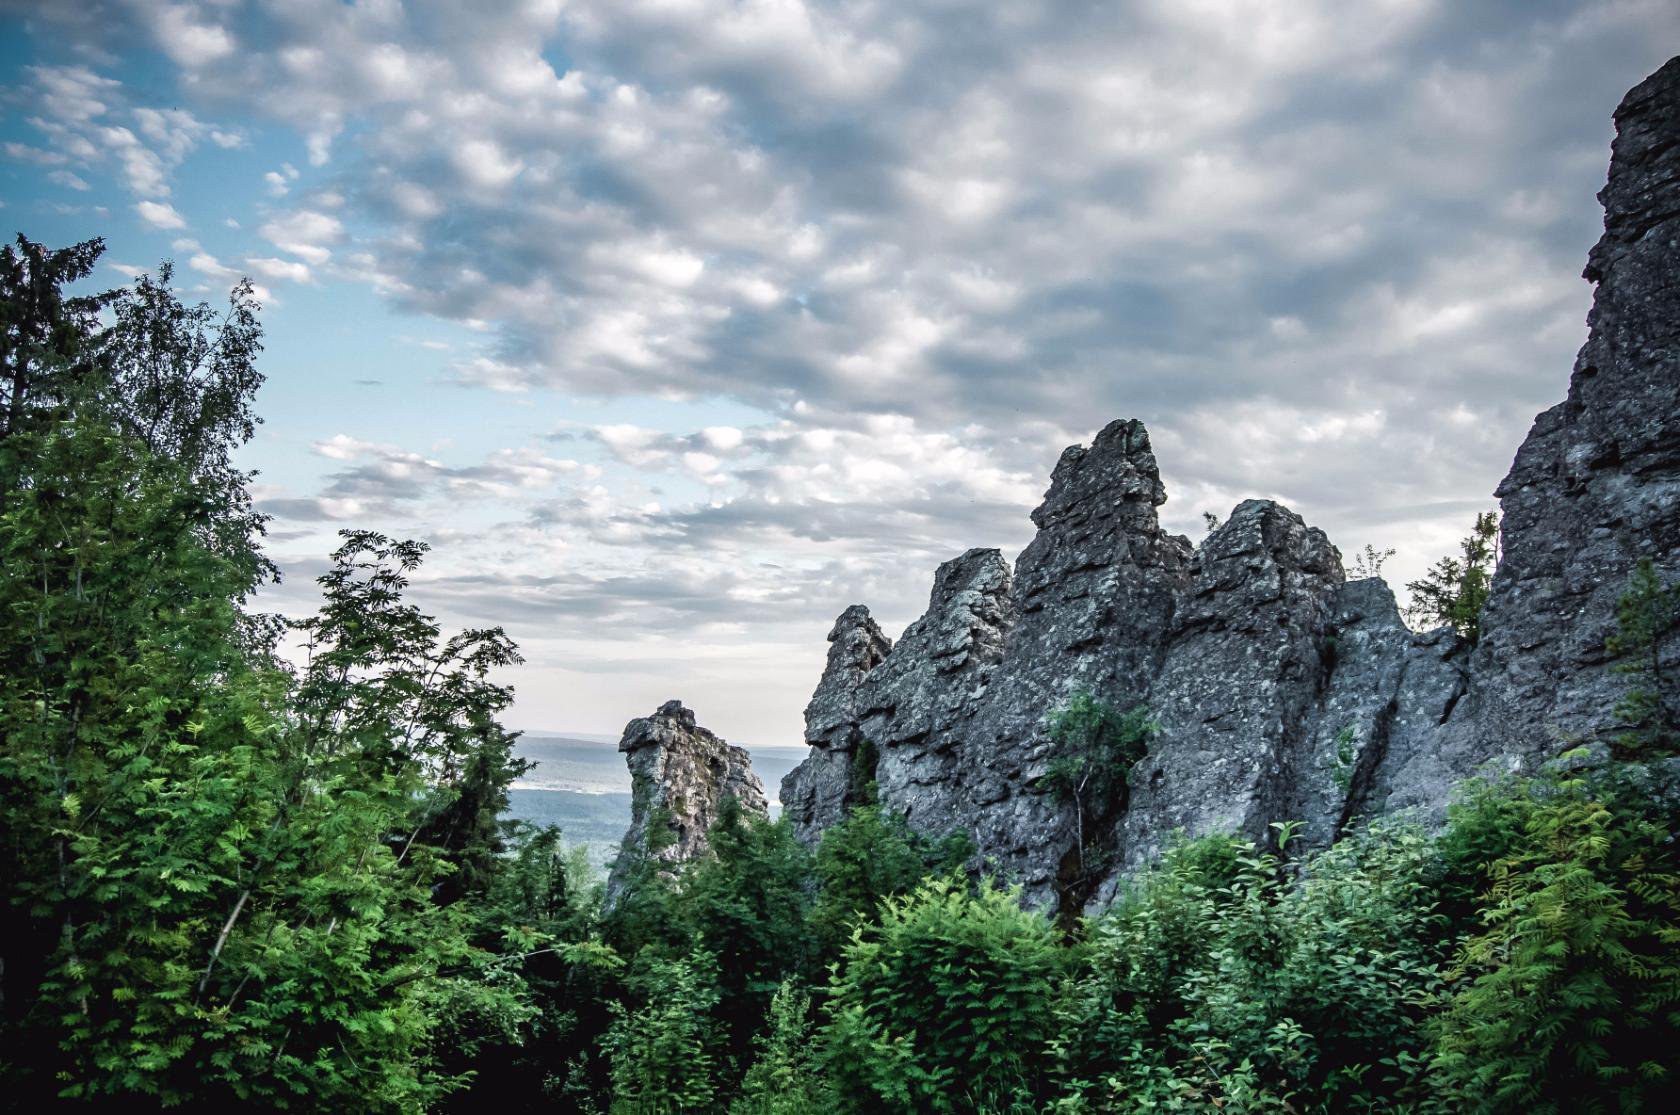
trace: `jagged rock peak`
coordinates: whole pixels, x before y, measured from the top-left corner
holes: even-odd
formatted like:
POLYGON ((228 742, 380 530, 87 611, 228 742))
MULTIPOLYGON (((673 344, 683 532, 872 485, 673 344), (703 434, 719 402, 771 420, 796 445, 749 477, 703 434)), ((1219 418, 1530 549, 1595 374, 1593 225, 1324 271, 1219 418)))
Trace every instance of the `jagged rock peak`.
POLYGON ((829 646, 824 674, 805 711, 805 740, 816 747, 849 747, 848 729, 857 719, 856 692, 863 679, 886 658, 893 643, 881 630, 865 605, 854 604, 841 613, 827 637, 829 646))
POLYGON ((922 642, 928 658, 938 662, 944 672, 954 671, 973 661, 985 664, 996 662, 1001 656, 1005 639, 1014 619, 1011 598, 1013 571, 996 548, 973 548, 937 568, 927 612, 905 632, 904 639, 922 642))
POLYGON ((1166 501, 1166 493, 1145 425, 1137 419, 1119 419, 1108 424, 1087 447, 1074 444, 1063 452, 1053 472, 1050 486, 1040 506, 1032 513, 1033 522, 1042 530, 1069 516, 1099 515, 1121 504, 1140 504, 1149 509, 1149 520, 1154 521, 1153 509, 1166 501))
POLYGON ((854 769, 854 751, 862 738, 859 732, 859 690, 868 676, 889 656, 892 645, 863 605, 851 605, 839 615, 828 636, 829 646, 824 673, 805 711, 805 741, 813 747, 810 758, 783 778, 779 800, 796 833, 813 842, 825 827, 837 823, 859 801, 863 787, 854 769))
POLYGON ((762 783, 753 771, 747 750, 725 741, 697 723, 696 715, 678 700, 670 700, 650 716, 634 719, 626 727, 617 748, 626 755, 632 781, 632 819, 607 884, 609 902, 621 893, 633 864, 645 858, 657 862, 664 870, 673 870, 706 852, 709 833, 725 801, 733 797, 747 815, 768 816, 767 802, 762 783))

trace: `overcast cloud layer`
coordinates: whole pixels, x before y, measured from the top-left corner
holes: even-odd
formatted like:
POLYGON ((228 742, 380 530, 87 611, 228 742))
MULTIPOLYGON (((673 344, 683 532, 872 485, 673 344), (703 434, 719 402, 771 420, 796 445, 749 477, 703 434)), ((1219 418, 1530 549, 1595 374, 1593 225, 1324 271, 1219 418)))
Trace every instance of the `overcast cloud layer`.
POLYGON ((1613 109, 1623 91, 1680 48, 1680 17, 1671 1, 1473 3, 1421 0, 1164 0, 1136 3, 722 3, 699 0, 114 2, 51 6, 0 1, 9 18, 6 215, 25 232, 103 220, 115 266, 147 265, 166 252, 210 290, 248 273, 281 310, 271 336, 311 327, 283 308, 372 299, 363 331, 394 335, 409 321, 435 330, 408 350, 429 357, 323 355, 275 385, 274 438, 252 448, 288 582, 277 603, 300 608, 340 526, 373 526, 435 543, 421 597, 452 622, 504 622, 528 650, 516 720, 528 727, 607 731, 677 694, 721 733, 765 744, 795 740, 833 614, 862 599, 893 629, 920 611, 935 563, 973 544, 1019 549, 1057 453, 1116 416, 1145 419, 1166 474, 1169 524, 1200 538, 1202 517, 1254 495, 1284 499, 1343 547, 1396 547, 1390 580, 1414 577, 1484 508, 1534 414, 1561 399, 1591 293, 1578 274, 1597 229, 1613 109), (288 400, 364 383, 364 406, 288 409, 288 400), (439 439, 436 416, 454 412, 463 433, 439 439))

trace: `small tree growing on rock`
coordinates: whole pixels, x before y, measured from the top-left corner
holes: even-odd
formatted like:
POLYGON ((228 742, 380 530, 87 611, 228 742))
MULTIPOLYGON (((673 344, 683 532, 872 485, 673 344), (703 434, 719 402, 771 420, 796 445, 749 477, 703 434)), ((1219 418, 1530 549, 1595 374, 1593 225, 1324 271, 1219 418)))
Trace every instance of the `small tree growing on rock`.
POLYGON ((1128 773, 1144 755, 1159 726, 1142 705, 1123 712, 1081 689, 1049 717, 1048 736, 1056 746, 1056 754, 1039 783, 1060 800, 1074 807, 1078 875, 1085 880, 1091 873, 1086 854, 1093 841, 1090 830, 1124 806, 1128 773))
POLYGON ((1473 645, 1479 640, 1481 611, 1489 595, 1492 575, 1497 566, 1499 553, 1499 518, 1496 511, 1478 514, 1471 534, 1460 543, 1461 557, 1442 557, 1423 578, 1406 584, 1412 600, 1406 614, 1413 623, 1431 626, 1450 625, 1460 637, 1473 645))

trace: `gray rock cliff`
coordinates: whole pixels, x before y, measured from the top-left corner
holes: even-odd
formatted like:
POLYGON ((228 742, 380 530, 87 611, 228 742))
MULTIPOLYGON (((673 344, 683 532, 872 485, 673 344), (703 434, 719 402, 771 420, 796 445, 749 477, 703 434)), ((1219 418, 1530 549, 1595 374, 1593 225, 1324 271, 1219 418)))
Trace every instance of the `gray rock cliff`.
POLYGON ((784 811, 801 832, 819 831, 839 821, 862 799, 854 752, 863 739, 859 726, 858 690, 866 678, 885 660, 892 646, 863 605, 854 605, 840 614, 828 636, 830 645, 824 674, 805 712, 806 724, 805 741, 813 748, 798 779, 784 778, 779 795, 784 811))
POLYGON ((927 834, 968 831, 982 856, 1024 886, 1028 901, 1071 909, 1109 897, 1119 874, 1151 860, 1176 831, 1264 834, 1271 821, 1300 819, 1304 839, 1321 846, 1361 820, 1404 810, 1438 821, 1456 783, 1480 770, 1530 768, 1601 732, 1627 680, 1611 670, 1604 644, 1634 563, 1650 556, 1670 580, 1680 572, 1680 58, 1631 90, 1616 114, 1617 136, 1604 192, 1605 229, 1584 273, 1598 288, 1566 400, 1539 416, 1500 487, 1504 551, 1474 650, 1446 630, 1417 634, 1402 624, 1391 590, 1378 579, 1346 583, 1339 553, 1325 535, 1276 502, 1246 501, 1198 547, 1161 529, 1156 510, 1167 496, 1143 423, 1118 420, 1061 456, 1034 521, 1039 533, 1010 569, 996 550, 973 550, 939 567, 927 612, 892 645, 860 606, 846 609, 832 633, 828 667, 806 716, 811 757, 784 780, 782 795, 797 832, 810 842, 843 814, 857 792, 857 756, 872 757, 881 802, 927 834), (1046 718, 1079 689, 1121 708, 1147 705, 1161 726, 1099 836, 1107 878, 1071 877, 1072 810, 1039 785, 1053 754, 1046 718))
POLYGON ((748 815, 767 816, 767 803, 762 783, 753 772, 747 750, 728 743, 697 723, 695 714, 676 700, 666 702, 653 715, 629 721, 618 746, 625 755, 632 779, 632 820, 608 880, 608 902, 623 891, 631 864, 643 856, 672 871, 707 851, 709 831, 726 799, 734 797, 748 815))
POLYGON ((1509 762, 1530 761, 1601 733, 1625 681, 1609 669, 1604 639, 1615 631, 1616 602, 1637 559, 1649 556, 1667 580, 1680 573, 1680 167, 1680 61, 1677 57, 1628 93, 1616 113, 1617 131, 1607 185, 1598 196, 1605 209, 1605 232, 1590 253, 1583 277, 1596 284, 1588 341, 1577 356, 1566 400, 1539 415, 1497 492, 1504 516, 1502 560, 1493 582, 1465 699, 1455 713, 1445 745, 1463 752, 1479 746, 1509 762))

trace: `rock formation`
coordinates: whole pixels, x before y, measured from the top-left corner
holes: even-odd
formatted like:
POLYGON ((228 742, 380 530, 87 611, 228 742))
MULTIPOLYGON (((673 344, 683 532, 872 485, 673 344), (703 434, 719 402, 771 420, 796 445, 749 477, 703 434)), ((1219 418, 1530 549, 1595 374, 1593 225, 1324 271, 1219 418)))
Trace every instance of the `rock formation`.
POLYGON ((854 605, 841 613, 828 637, 830 645, 825 672, 805 712, 805 741, 813 748, 802 768, 803 776, 795 783, 784 780, 780 796, 783 810, 802 832, 819 831, 839 821, 860 799, 861 790, 855 752, 864 739, 859 731, 860 711, 857 706, 857 691, 863 680, 884 661, 892 647, 863 605, 854 605))
POLYGON ((735 798, 748 815, 767 816, 767 804, 762 783, 752 770, 748 753, 697 725, 695 714, 676 700, 668 701, 650 716, 629 721, 618 746, 626 755, 632 779, 632 819, 608 882, 608 900, 612 902, 623 889, 632 865, 645 858, 672 870, 706 852, 710 828, 727 798, 735 798))
POLYGON ((1615 115, 1618 132, 1605 191, 1605 230, 1584 273, 1598 288, 1566 401, 1539 416, 1498 491, 1504 515, 1503 556, 1474 650, 1446 630, 1415 634, 1401 622, 1392 593, 1379 579, 1345 583, 1339 553, 1322 533, 1274 502, 1246 501, 1198 547, 1160 529, 1156 509, 1167 497, 1143 424, 1119 420, 1062 455, 1034 521, 1040 531, 1011 570, 995 550, 972 550, 939 568, 927 612, 892 645, 860 606, 847 609, 834 628, 827 668, 806 716, 812 756, 783 782, 782 797, 798 832, 812 841, 854 801, 860 780, 873 776, 883 804, 929 835, 964 829, 999 870, 1024 884, 1028 900, 1075 907, 1110 894, 1117 874, 1150 861, 1173 834, 1235 829, 1261 837, 1272 820, 1301 819, 1305 838, 1322 845, 1361 819, 1406 810, 1437 821, 1455 783, 1483 768, 1532 767, 1602 733, 1626 680, 1611 670, 1604 644, 1634 563, 1650 556, 1668 580, 1680 572, 1680 58, 1630 91, 1615 115), (1096 837, 1111 867, 1107 879, 1071 878, 1072 811, 1040 785, 1054 751, 1047 716, 1079 689, 1121 708, 1146 704, 1161 725, 1108 827, 1096 837))

